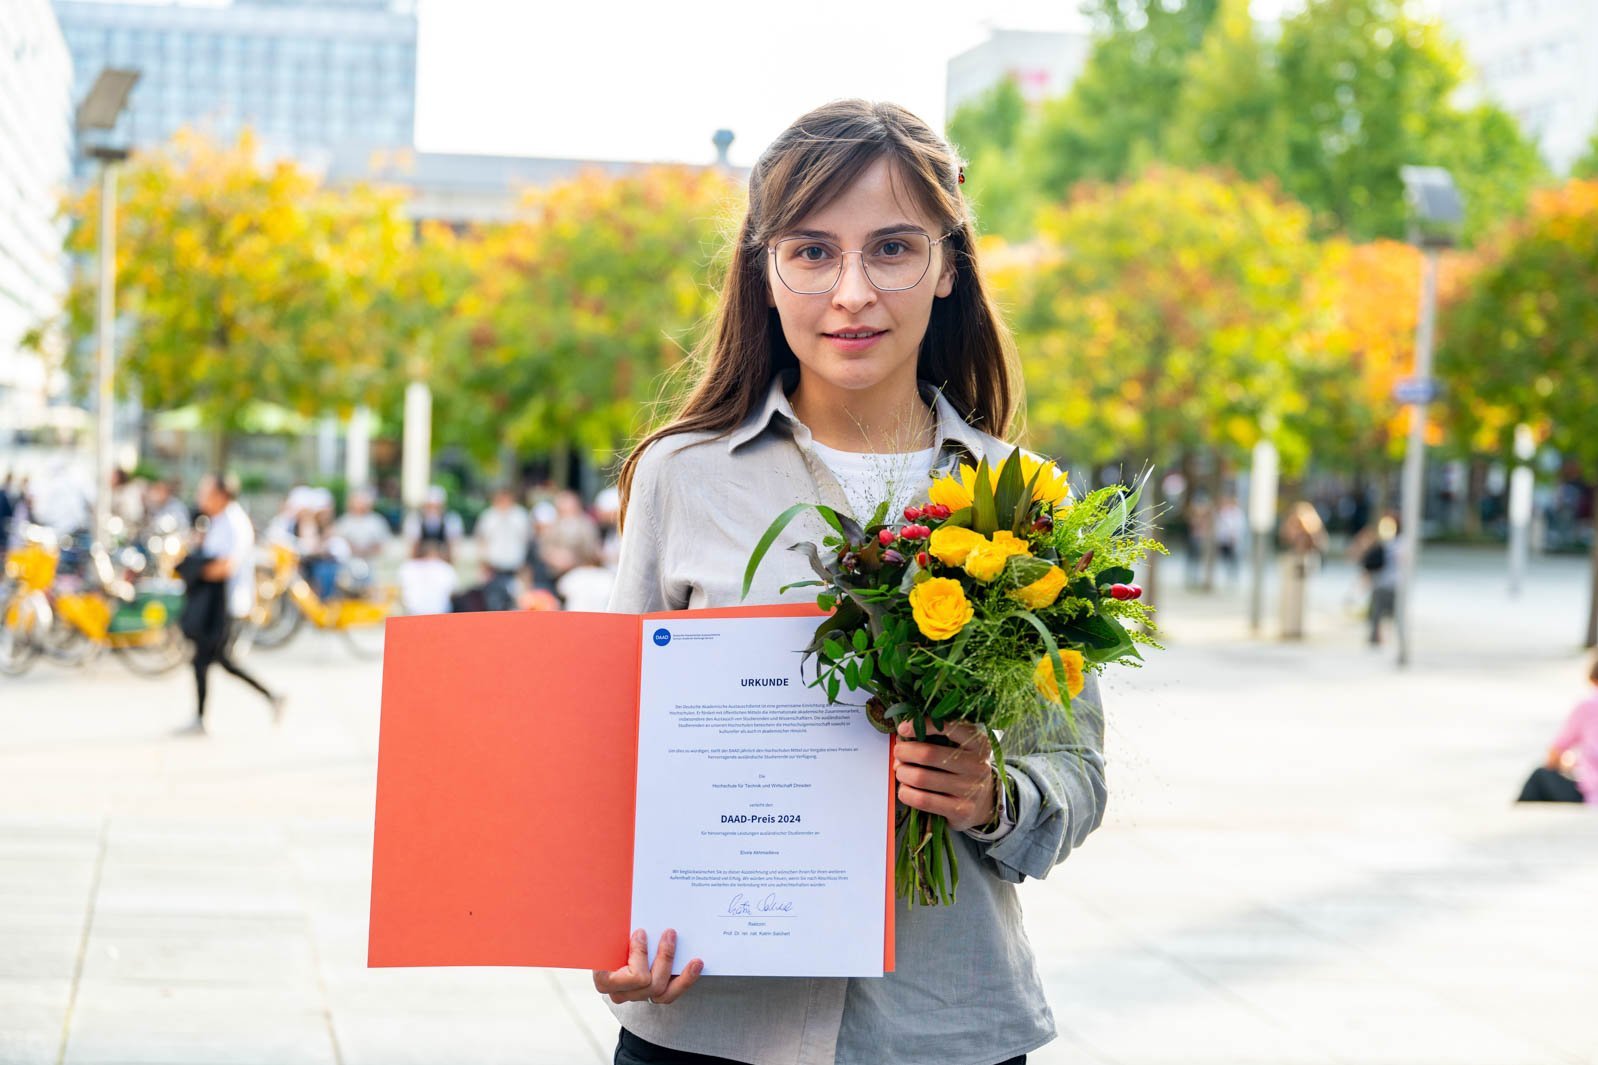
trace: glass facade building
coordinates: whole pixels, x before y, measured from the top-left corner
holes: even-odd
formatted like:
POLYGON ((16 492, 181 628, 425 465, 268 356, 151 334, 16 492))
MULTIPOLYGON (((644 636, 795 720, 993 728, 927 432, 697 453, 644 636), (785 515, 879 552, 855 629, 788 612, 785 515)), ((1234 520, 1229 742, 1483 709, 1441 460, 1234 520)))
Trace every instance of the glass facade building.
POLYGON ((23 336, 58 311, 67 283, 67 264, 61 250, 63 227, 58 217, 60 201, 68 186, 72 156, 73 76, 70 57, 47 0, 5 0, 0 5, 0 457, 9 445, 9 431, 35 422, 44 405, 46 382, 42 361, 20 349, 23 336))
POLYGON ((336 146, 409 147, 414 135, 417 31, 414 0, 239 0, 220 6, 55 0, 54 6, 76 72, 75 98, 80 98, 104 67, 132 67, 142 72, 118 135, 135 149, 164 142, 182 127, 196 128, 225 141, 248 126, 270 153, 289 155, 313 164, 325 162, 336 146))

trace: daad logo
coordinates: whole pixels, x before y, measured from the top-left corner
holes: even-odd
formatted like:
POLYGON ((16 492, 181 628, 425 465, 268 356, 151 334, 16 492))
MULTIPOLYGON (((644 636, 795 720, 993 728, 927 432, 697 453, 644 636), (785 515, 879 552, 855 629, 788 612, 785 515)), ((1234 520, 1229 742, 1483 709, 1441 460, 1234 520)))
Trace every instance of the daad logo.
POLYGON ((658 646, 666 646, 671 640, 671 634, 666 628, 659 628, 653 632, 653 641, 658 646))

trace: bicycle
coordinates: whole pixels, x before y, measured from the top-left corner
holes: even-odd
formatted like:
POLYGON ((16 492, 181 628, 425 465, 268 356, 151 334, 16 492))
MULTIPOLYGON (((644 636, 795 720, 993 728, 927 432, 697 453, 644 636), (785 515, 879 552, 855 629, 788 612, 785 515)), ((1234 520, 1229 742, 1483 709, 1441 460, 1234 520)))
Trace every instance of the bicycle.
POLYGON ((353 586, 345 589, 345 594, 330 600, 322 600, 300 572, 300 556, 291 546, 275 543, 270 545, 270 565, 258 568, 256 606, 252 614, 253 646, 270 650, 284 645, 309 622, 314 629, 339 632, 355 657, 372 660, 382 655, 384 623, 398 605, 398 589, 388 588, 377 598, 369 597, 353 586))

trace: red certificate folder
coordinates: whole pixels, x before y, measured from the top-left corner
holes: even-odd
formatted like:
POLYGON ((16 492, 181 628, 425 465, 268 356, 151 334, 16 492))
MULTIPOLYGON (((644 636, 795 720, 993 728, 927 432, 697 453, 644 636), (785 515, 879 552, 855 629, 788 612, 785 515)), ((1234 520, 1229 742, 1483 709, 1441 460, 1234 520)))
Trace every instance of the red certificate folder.
MULTIPOLYGON (((655 619, 821 615, 813 605, 799 604, 647 614, 483 613, 395 618, 386 623, 368 958, 369 966, 525 966, 614 970, 625 965, 630 927, 642 625, 655 619)), ((889 781, 887 811, 884 971, 894 970, 893 789, 889 781)), ((662 929, 648 929, 652 951, 662 929)))

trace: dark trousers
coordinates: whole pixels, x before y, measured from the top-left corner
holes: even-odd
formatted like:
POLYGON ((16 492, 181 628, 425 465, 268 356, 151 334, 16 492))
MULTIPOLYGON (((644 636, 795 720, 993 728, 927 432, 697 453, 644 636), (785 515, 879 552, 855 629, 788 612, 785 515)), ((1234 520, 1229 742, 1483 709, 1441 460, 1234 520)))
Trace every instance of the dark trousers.
POLYGON ((273 698, 273 693, 232 659, 231 650, 238 622, 230 618, 226 622, 222 633, 209 639, 194 642, 193 666, 196 684, 197 706, 197 716, 203 719, 207 695, 207 674, 211 665, 215 664, 242 680, 268 699, 273 698))
POLYGON ((1546 767, 1541 767, 1533 771, 1527 780, 1517 801, 1524 802, 1581 802, 1585 799, 1574 781, 1553 769, 1546 767))
MULTIPOLYGON (((743 1065, 738 1062, 728 1059, 675 1050, 658 1046, 622 1028, 613 1060, 613 1065, 743 1065)), ((1020 1055, 1005 1061, 1000 1065, 1025 1065, 1026 1055, 1020 1055)))

